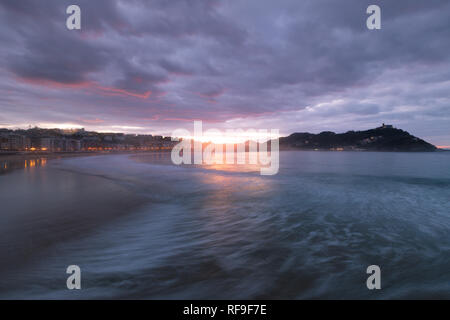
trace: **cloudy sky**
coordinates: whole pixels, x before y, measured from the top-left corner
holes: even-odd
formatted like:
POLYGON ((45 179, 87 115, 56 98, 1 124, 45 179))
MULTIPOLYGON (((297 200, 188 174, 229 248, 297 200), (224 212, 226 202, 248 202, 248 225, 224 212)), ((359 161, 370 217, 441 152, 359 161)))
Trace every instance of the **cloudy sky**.
POLYGON ((385 122, 406 130, 437 145, 450 145, 450 1, 418 0, 344 0, 340 1, 300 0, 152 0, 148 1, 130 0, 69 0, 40 1, 30 0, 0 0, 0 127, 84 127, 91 130, 124 132, 169 134, 176 128, 193 129, 193 120, 203 120, 204 126, 212 128, 256 128, 279 129, 281 133, 333 131, 342 132, 353 129, 368 129, 385 122), (368 30, 366 26, 366 8, 371 4, 380 5, 382 12, 382 30, 368 30), (66 29, 66 7, 75 3, 81 7, 82 30, 66 29))

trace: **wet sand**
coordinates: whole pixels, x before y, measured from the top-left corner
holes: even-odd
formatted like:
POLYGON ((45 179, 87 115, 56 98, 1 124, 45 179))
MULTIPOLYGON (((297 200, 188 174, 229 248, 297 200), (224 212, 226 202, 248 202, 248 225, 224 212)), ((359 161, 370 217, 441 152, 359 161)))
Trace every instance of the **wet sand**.
POLYGON ((93 152, 70 152, 50 153, 42 152, 26 153, 4 154, 0 153, 0 161, 17 161, 35 159, 43 158, 52 159, 66 158, 75 157, 79 157, 100 155, 117 154, 122 154, 127 153, 131 154, 136 153, 135 151, 129 152, 124 151, 118 152, 102 152, 97 151, 93 152))
POLYGON ((48 165, 46 158, 40 157, 26 159, 15 159, 20 163, 26 164, 22 170, 14 170, 0 177, 0 185, 3 186, 0 200, 2 207, 0 218, 0 272, 12 271, 42 258, 56 245, 69 240, 82 238, 100 226, 128 213, 133 212, 146 201, 116 181, 93 175, 72 172, 48 165))

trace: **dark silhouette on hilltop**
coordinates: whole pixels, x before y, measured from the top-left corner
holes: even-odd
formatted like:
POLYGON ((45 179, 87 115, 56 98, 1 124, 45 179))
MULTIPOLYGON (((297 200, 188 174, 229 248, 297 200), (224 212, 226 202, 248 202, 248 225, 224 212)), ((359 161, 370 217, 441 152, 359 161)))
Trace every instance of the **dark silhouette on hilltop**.
POLYGON ((416 152, 429 152, 438 150, 435 146, 421 139, 411 135, 407 132, 389 125, 384 124, 380 127, 364 131, 349 131, 345 133, 338 134, 328 131, 321 132, 320 134, 302 133, 294 133, 286 137, 280 138, 280 148, 285 150, 288 149, 314 150, 324 150, 375 151, 393 151, 416 152))

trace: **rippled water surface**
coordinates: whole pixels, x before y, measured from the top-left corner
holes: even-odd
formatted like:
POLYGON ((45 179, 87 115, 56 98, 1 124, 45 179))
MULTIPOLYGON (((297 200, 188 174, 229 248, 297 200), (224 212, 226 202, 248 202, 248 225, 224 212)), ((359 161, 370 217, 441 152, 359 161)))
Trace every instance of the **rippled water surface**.
POLYGON ((167 153, 136 156, 119 155, 53 160, 32 166, 28 165, 0 176, 0 298, 78 299, 82 298, 195 299, 269 298, 280 299, 325 298, 450 298, 450 153, 281 152, 280 173, 273 176, 262 176, 254 168, 243 166, 180 167, 171 165, 167 153), (380 265, 382 274, 382 290, 370 291, 366 288, 366 267, 373 264, 380 265), (82 269, 82 290, 66 290, 66 267, 75 264, 82 269))

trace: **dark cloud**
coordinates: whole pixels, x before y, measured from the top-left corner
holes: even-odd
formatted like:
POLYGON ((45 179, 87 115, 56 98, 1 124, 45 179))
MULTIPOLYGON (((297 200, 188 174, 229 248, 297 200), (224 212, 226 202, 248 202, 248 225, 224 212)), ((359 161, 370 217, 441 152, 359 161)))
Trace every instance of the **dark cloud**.
POLYGON ((381 0, 306 1, 288 0, 273 1, 163 0, 116 0, 76 1, 82 10, 82 31, 70 31, 65 28, 66 8, 72 1, 2 0, 0 4, 0 59, 0 81, 2 122, 9 121, 11 125, 27 122, 42 123, 62 121, 94 128, 119 126, 140 128, 144 131, 167 130, 184 125, 185 121, 200 119, 217 125, 235 123, 240 125, 282 128, 286 131, 331 129, 335 131, 364 127, 392 121, 425 137, 450 137, 445 120, 450 120, 450 55, 450 2, 413 0, 403 1, 381 0), (366 29, 366 7, 377 3, 382 9, 382 29, 374 31, 366 29))
POLYGON ((53 34, 45 34, 38 38, 32 38, 27 41, 22 53, 9 56, 9 69, 20 78, 42 81, 46 80, 58 83, 67 84, 76 84, 87 80, 87 74, 101 70, 106 64, 106 57, 105 52, 86 43, 77 38, 62 32, 55 31, 53 34))

